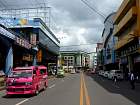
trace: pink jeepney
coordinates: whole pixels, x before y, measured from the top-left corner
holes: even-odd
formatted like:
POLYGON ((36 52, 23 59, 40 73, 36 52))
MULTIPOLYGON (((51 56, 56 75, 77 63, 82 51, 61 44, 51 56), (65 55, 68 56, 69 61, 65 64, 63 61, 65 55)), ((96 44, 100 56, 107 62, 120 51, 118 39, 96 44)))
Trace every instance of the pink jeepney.
POLYGON ((6 81, 6 91, 7 95, 22 94, 38 94, 40 90, 45 89, 48 85, 48 81, 47 77, 48 77, 47 71, 47 67, 43 66, 32 66, 30 67, 17 67, 12 71, 12 75, 7 78, 6 81))

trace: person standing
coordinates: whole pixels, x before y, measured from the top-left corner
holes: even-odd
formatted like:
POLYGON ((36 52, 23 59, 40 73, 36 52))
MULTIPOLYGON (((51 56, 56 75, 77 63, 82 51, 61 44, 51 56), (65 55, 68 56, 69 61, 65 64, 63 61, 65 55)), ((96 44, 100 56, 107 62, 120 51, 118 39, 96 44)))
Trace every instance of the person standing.
POLYGON ((135 72, 131 71, 130 76, 130 80, 131 86, 134 91, 135 88, 135 78, 134 73, 135 72))

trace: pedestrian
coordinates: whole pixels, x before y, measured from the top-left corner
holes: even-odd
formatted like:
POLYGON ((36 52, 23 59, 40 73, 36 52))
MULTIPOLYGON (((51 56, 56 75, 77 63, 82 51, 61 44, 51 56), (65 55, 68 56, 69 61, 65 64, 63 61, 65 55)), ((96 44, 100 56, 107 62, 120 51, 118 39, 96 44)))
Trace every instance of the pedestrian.
POLYGON ((135 72, 131 71, 130 76, 130 81, 131 87, 134 91, 135 87, 135 78, 134 73, 135 72))

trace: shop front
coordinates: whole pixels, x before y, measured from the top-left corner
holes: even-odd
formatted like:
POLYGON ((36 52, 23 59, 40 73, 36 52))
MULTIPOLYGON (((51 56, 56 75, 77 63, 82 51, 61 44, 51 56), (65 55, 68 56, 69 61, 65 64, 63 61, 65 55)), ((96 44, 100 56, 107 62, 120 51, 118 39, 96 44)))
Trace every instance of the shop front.
POLYGON ((13 66, 13 49, 12 47, 15 39, 15 35, 8 30, 7 28, 2 25, 0 25, 0 60, 1 58, 0 63, 0 70, 4 72, 6 74, 4 75, 8 75, 11 71, 13 66))
POLYGON ((14 47, 13 45, 14 59, 14 67, 19 66, 25 66, 26 64, 26 66, 30 65, 31 67, 33 60, 33 52, 32 54, 33 50, 32 52, 32 47, 28 40, 24 39, 25 38, 16 37, 15 40, 14 47))

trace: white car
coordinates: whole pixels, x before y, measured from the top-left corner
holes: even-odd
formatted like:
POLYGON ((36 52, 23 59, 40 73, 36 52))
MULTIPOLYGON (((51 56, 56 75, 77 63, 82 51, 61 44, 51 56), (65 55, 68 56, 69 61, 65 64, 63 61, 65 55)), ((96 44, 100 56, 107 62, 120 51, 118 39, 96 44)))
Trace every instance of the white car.
POLYGON ((101 76, 103 75, 103 70, 101 70, 97 73, 101 76))
POLYGON ((106 79, 107 77, 108 79, 109 71, 105 71, 103 75, 106 79))
POLYGON ((76 73, 75 69, 71 69, 71 74, 75 74, 76 73))
POLYGON ((111 70, 108 76, 109 79, 116 79, 114 78, 121 80, 123 79, 123 74, 121 70, 111 70))

